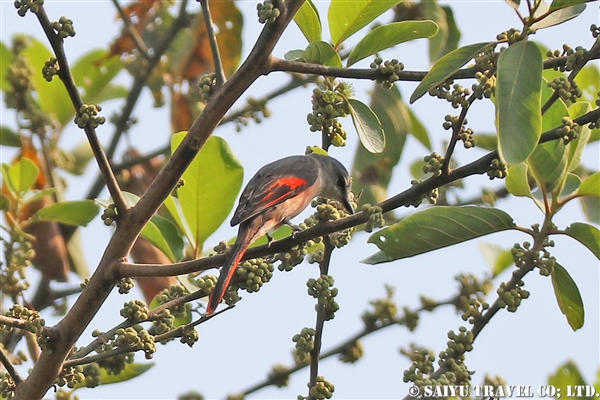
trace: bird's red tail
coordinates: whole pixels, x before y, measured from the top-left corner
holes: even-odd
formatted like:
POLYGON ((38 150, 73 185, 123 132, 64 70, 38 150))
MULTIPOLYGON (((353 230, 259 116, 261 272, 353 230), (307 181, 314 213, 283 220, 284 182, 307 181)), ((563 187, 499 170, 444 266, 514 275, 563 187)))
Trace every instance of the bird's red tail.
POLYGON ((236 241, 227 254, 226 260, 222 268, 215 288, 211 294, 207 307, 207 315, 213 314, 217 306, 222 300, 240 261, 244 255, 254 236, 254 232, 249 232, 250 229, 240 229, 237 240, 236 241))

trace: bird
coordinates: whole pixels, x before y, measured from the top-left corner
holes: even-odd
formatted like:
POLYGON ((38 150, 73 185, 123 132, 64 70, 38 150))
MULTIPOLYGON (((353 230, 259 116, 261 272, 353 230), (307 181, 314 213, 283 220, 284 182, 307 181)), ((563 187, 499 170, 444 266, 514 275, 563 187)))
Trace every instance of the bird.
POLYGON ((215 287, 210 296, 206 311, 206 315, 212 315, 223 298, 238 265, 248 248, 254 241, 285 224, 291 225, 290 220, 302 212, 316 196, 322 196, 339 202, 351 214, 355 213, 351 202, 351 178, 343 164, 334 158, 327 155, 312 153, 306 155, 288 156, 265 165, 251 178, 240 197, 239 203, 230 222, 232 227, 239 225, 236 241, 228 252, 215 287))

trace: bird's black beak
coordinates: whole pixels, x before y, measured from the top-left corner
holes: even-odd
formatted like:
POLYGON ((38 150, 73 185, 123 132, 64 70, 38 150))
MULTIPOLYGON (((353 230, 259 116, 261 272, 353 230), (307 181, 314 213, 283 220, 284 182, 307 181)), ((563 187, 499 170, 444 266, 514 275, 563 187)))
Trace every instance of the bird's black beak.
POLYGON ((354 210, 348 196, 346 196, 341 203, 346 210, 347 210, 350 215, 354 214, 354 210))

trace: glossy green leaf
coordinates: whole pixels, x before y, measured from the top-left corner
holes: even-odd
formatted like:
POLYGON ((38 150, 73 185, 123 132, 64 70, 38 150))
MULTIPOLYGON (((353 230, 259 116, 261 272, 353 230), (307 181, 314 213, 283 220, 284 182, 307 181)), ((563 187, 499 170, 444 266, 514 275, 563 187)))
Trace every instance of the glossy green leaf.
POLYGON ((72 120, 75 114, 75 109, 65 88, 61 80, 56 77, 48 83, 42 75, 42 68, 47 60, 53 55, 48 47, 40 41, 29 36, 26 40, 28 44, 21 53, 28 61, 32 69, 33 74, 32 78, 37 95, 40 107, 45 111, 54 115, 61 125, 65 125, 72 120))
POLYGON ((584 214, 587 221, 600 225, 600 197, 596 196, 586 196, 584 197, 580 197, 580 201, 582 208, 584 214))
POLYGON ((294 20, 303 34, 305 36, 309 43, 320 41, 322 29, 319 13, 312 0, 306 0, 295 15, 294 20))
POLYGON ((446 20, 448 27, 448 33, 444 48, 443 46, 438 53, 440 57, 458 48, 458 45, 461 37, 461 33, 456 22, 451 6, 440 6, 446 15, 446 20))
POLYGON ((33 161, 25 157, 21 157, 16 163, 8 167, 7 176, 4 177, 9 185, 15 192, 20 193, 27 191, 34 183, 39 173, 39 169, 33 161))
POLYGON ((519 8, 520 4, 520 0, 506 0, 506 1, 512 8, 517 9, 519 8))
MULTIPOLYGON (((574 171, 579 166, 584 150, 590 141, 591 131, 588 124, 579 127, 579 134, 577 138, 571 142, 569 146, 568 167, 569 171, 574 171)), ((581 102, 577 102, 569 106, 568 110, 570 118, 574 119, 592 111, 592 105, 588 102, 583 101, 581 102)))
POLYGON ((520 163, 522 164, 510 165, 508 168, 508 175, 505 180, 505 184, 508 191, 515 196, 531 197, 531 189, 528 180, 528 166, 524 163, 520 163))
POLYGON ((53 221, 70 225, 85 226, 91 221, 92 221, 99 211, 99 206, 92 200, 79 200, 75 201, 65 201, 52 204, 37 211, 31 218, 32 221, 53 221))
MULTIPOLYGON (((243 180, 243 168, 225 140, 216 136, 211 136, 182 176, 185 184, 176 190, 183 214, 193 236, 195 251, 200 251, 203 243, 223 222, 232 209, 243 180)), ((185 132, 174 134, 171 141, 172 152, 185 137, 185 132)))
POLYGON ((510 249, 505 249, 495 244, 487 243, 484 242, 479 245, 481 251, 488 264, 491 268, 493 275, 491 276, 495 277, 514 264, 513 256, 510 249))
POLYGON ((559 200, 563 200, 564 198, 573 194, 577 191, 582 182, 580 177, 572 173, 568 173, 566 177, 564 185, 561 192, 559 196, 559 200))
POLYGON ((181 205, 179 199, 173 196, 168 196, 163 204, 166 208, 169 214, 170 219, 175 225, 178 230, 183 236, 187 238, 190 243, 194 243, 194 237, 188 225, 182 210, 181 205))
POLYGON ((403 102, 398 88, 395 84, 390 90, 386 90, 376 83, 370 105, 378 117, 386 134, 386 145, 382 153, 371 153, 362 146, 357 146, 352 169, 353 183, 353 192, 358 193, 362 192, 360 199, 360 205, 367 203, 376 204, 387 199, 387 188, 392 176, 392 171, 399 161, 411 123, 407 107, 403 102))
POLYGON ((432 88, 443 82, 485 49, 491 42, 478 43, 462 47, 451 52, 440 58, 433 66, 417 87, 411 96, 410 103, 414 103, 418 99, 428 92, 432 88))
POLYGON ((331 38, 335 48, 338 48, 341 43, 349 37, 373 21, 380 15, 401 1, 397 0, 355 0, 351 1, 343 0, 332 0, 328 10, 328 20, 331 38))
MULTIPOLYGON (((110 86, 111 82, 122 69, 122 61, 116 56, 111 57, 107 50, 93 50, 84 55, 76 61, 72 68, 72 74, 78 88, 84 89, 82 96, 85 103, 99 103, 115 97, 109 97, 120 93, 114 90, 115 86, 110 86)), ((127 90, 121 90, 120 95, 127 95, 127 90)))
POLYGON ((583 99, 593 103, 594 99, 596 98, 596 94, 600 91, 600 71, 596 63, 588 63, 580 70, 576 77, 576 81, 578 85, 581 89, 583 93, 583 99))
POLYGON ((177 229, 174 223, 160 215, 154 215, 151 220, 160 231, 166 242, 170 250, 174 257, 174 261, 180 261, 183 257, 184 242, 177 229))
POLYGON ((429 150, 432 150, 431 142, 429 136, 427 129, 414 113, 411 108, 407 108, 410 118, 410 123, 411 125, 410 134, 429 150))
POLYGON ((356 46, 351 51, 347 61, 347 67, 348 67, 365 58, 381 51, 392 47, 401 43, 421 38, 431 37, 436 33, 438 29, 436 24, 431 21, 402 21, 379 26, 374 29, 362 38, 356 46))
POLYGON ((304 54, 304 50, 290 50, 284 54, 284 59, 290 61, 301 61, 304 54))
MULTIPOLYGON (((585 4, 576 4, 553 12, 541 20, 533 24, 532 28, 536 29, 540 29, 545 28, 563 23, 576 17, 580 14, 585 10, 586 6, 585 4)), ((541 6, 536 13, 536 16, 541 14, 548 6, 547 3, 541 2, 541 6)))
POLYGON ((585 223, 575 222, 565 229, 565 233, 569 236, 578 241, 586 247, 600 260, 600 230, 593 226, 585 223))
POLYGON ((71 237, 67 242, 67 248, 73 271, 83 280, 91 275, 89 267, 87 263, 86 256, 82 242, 80 230, 76 229, 71 236, 71 237))
MULTIPOLYGON (((542 116, 542 132, 550 130, 562 125, 563 123, 562 119, 565 117, 569 117, 569 111, 566 105, 562 99, 559 99, 554 102, 542 116)), ((541 105, 545 104, 552 96, 554 92, 547 84, 548 83, 546 79, 542 78, 541 95, 541 105)))
POLYGON ((13 56, 11 51, 4 43, 0 41, 0 90, 5 91, 11 87, 9 83, 6 79, 6 73, 8 68, 12 61, 13 56))
POLYGON ((474 207, 436 206, 412 214, 392 226, 383 229, 371 235, 368 242, 376 244, 381 251, 362 261, 369 264, 375 264, 410 257, 456 244, 489 234, 514 228, 515 224, 510 216, 503 211, 492 208, 474 207))
POLYGON ((176 260, 174 255, 167 241, 163 235, 161 231, 151 219, 144 227, 141 232, 141 236, 161 251, 168 257, 171 262, 175 262, 176 260))
POLYGON ((13 147, 21 147, 21 141, 19 135, 10 128, 5 126, 0 126, 0 145, 4 146, 13 147))
POLYGON ((595 0, 553 0, 550 6, 550 11, 558 10, 561 9, 593 1, 595 0))
POLYGON ((310 63, 334 67, 342 67, 342 62, 340 56, 330 44, 322 41, 317 41, 309 44, 302 55, 301 60, 310 63))
POLYGON ((381 153, 385 147, 385 135, 379 119, 370 107, 356 99, 348 99, 348 102, 353 123, 362 144, 367 150, 373 153, 381 153))
POLYGON ((494 134, 488 133, 477 133, 475 137, 476 139, 476 145, 477 147, 488 151, 492 151, 497 150, 497 134, 493 133, 494 134))
POLYGON ((499 56, 498 64, 496 94, 496 118, 498 131, 499 149, 500 156, 509 164, 518 164, 526 160, 533 152, 539 140, 542 128, 541 101, 541 88, 543 64, 541 51, 534 43, 526 41, 513 44, 499 56))
POLYGON ((578 194, 585 196, 600 196, 600 172, 595 172, 595 173, 587 177, 580 185, 578 189, 578 194))
MULTIPOLYGON (((148 363, 144 364, 136 363, 126 363, 122 371, 115 375, 107 373, 106 369, 102 368, 100 370, 99 384, 102 385, 118 383, 130 380, 137 377, 141 375, 147 371, 156 364, 152 363, 148 363)), ((85 386, 85 380, 82 382, 80 382, 75 385, 75 389, 83 388, 87 386, 85 386)))
POLYGON ((551 276, 556 298, 561 311, 567 318, 568 323, 575 332, 583 326, 585 317, 584 308, 580 293, 578 287, 564 267, 557 263, 554 264, 551 276))
POLYGON ((536 180, 539 186, 544 188, 547 193, 557 188, 561 188, 567 172, 568 162, 568 153, 565 144, 560 140, 556 140, 538 145, 527 161, 536 180))
POLYGON ((431 64, 447 53, 446 46, 449 36, 449 28, 447 15, 443 8, 435 1, 425 1, 421 3, 423 16, 424 19, 431 20, 437 24, 439 28, 436 34, 429 39, 429 57, 431 64))
MULTIPOLYGON (((572 361, 569 361, 558 367, 557 371, 548 377, 548 384, 551 385, 557 389, 557 393, 564 393, 568 399, 568 397, 576 397, 574 396, 569 396, 569 393, 575 395, 577 394, 575 386, 581 386, 581 390, 585 390, 583 387, 587 385, 587 384, 576 364, 572 361)), ((577 399, 584 400, 591 400, 598 397, 579 397, 578 395, 577 399)))

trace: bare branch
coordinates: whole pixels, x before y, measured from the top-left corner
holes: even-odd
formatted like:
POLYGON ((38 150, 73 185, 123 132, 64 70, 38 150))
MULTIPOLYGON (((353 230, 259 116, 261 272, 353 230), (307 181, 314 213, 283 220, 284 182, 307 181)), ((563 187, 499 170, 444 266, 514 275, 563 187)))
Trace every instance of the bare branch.
POLYGON ((215 33, 209 5, 207 0, 197 0, 200 2, 203 13, 204 20, 206 27, 215 69, 217 87, 222 86, 226 82, 226 78, 222 62, 220 55, 215 33))

